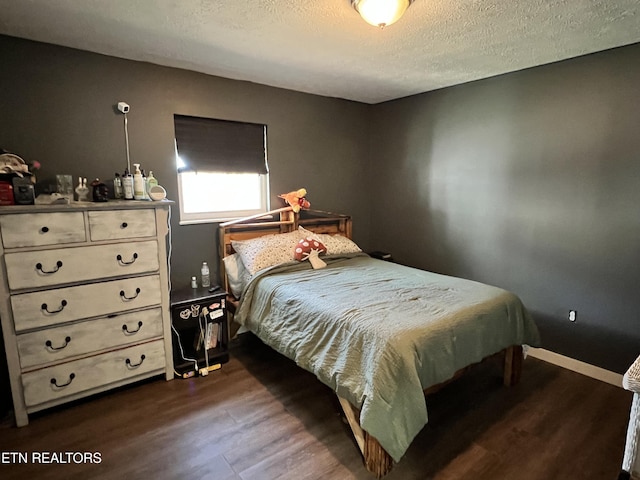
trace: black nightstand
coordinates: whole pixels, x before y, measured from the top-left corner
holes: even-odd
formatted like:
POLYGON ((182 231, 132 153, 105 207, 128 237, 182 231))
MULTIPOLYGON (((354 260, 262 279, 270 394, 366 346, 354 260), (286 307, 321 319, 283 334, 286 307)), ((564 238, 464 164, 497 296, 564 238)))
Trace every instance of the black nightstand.
POLYGON ((226 300, 227 292, 220 290, 211 293, 208 288, 187 288, 171 292, 171 312, 174 366, 177 375, 186 378, 196 375, 199 371, 204 375, 204 369, 208 372, 219 368, 229 360, 229 336, 226 309, 226 300))

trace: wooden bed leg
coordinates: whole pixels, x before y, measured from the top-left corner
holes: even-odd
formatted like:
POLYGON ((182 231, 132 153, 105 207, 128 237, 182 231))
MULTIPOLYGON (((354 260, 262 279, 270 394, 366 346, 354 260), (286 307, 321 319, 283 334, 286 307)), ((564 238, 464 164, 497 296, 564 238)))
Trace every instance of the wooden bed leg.
POLYGON ((365 432, 365 441, 363 454, 365 466, 367 470, 375 475, 378 480, 390 472, 393 466, 393 460, 374 437, 365 432))
POLYGON ((504 370, 503 377, 505 386, 514 386, 519 382, 522 370, 523 354, 522 346, 515 345, 505 349, 504 370))
POLYGON ((338 396, 339 401, 349 425, 364 459, 365 468, 379 479, 391 471, 393 464, 393 460, 375 438, 362 429, 359 423, 359 411, 348 401, 338 396))
POLYGON ((354 435, 356 441, 360 450, 364 455, 364 448, 365 436, 363 431, 359 424, 359 411, 349 402, 345 399, 338 396, 338 399, 345 415, 347 421, 354 435))

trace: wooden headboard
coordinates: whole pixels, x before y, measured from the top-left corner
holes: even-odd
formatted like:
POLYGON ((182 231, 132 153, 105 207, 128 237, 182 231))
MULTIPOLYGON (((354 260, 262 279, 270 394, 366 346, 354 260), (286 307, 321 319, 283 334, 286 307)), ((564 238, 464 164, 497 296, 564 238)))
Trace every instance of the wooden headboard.
POLYGON ((220 224, 218 231, 218 238, 220 278, 226 291, 229 291, 224 266, 223 258, 234 253, 231 241, 236 240, 245 240, 271 234, 287 233, 297 230, 299 226, 316 233, 339 234, 348 238, 352 238, 352 221, 351 216, 316 210, 301 210, 298 214, 291 210, 281 209, 278 221, 271 216, 259 218, 253 216, 231 222, 220 224))

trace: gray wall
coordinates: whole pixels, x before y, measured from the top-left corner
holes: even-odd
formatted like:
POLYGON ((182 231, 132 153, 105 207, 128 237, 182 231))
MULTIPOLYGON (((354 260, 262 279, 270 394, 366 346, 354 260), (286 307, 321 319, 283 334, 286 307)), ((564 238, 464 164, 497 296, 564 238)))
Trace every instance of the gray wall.
POLYGON ((371 140, 372 150, 371 240, 373 248, 390 250, 399 262, 504 287, 519 294, 540 325, 545 348, 622 373, 640 352, 640 94, 640 44, 635 45, 382 104, 374 108, 371 140), (566 320, 570 308, 579 311, 575 324, 566 320))

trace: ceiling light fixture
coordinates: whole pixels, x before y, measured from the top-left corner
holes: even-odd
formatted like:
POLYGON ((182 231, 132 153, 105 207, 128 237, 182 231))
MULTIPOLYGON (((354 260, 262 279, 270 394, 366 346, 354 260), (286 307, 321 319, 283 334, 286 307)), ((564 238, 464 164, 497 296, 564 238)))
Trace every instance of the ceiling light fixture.
POLYGON ((382 28, 392 24, 399 20, 407 9, 415 0, 351 0, 352 7, 356 10, 367 23, 382 28))

